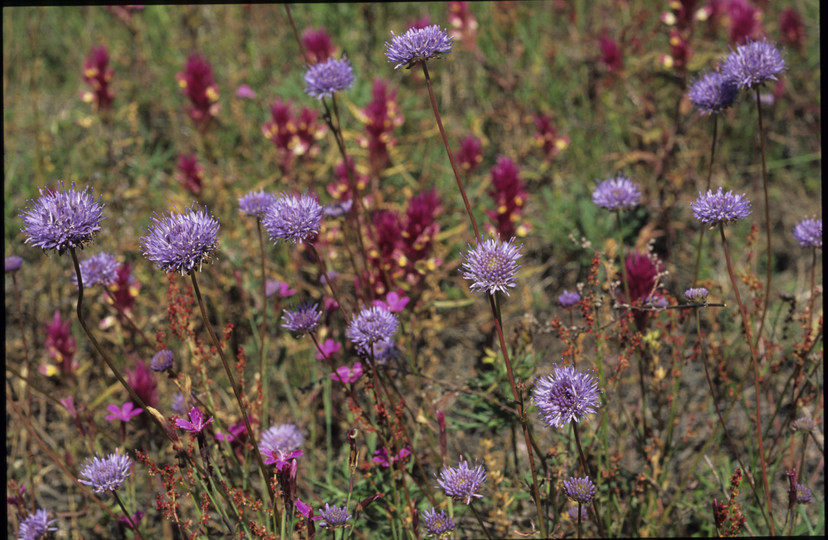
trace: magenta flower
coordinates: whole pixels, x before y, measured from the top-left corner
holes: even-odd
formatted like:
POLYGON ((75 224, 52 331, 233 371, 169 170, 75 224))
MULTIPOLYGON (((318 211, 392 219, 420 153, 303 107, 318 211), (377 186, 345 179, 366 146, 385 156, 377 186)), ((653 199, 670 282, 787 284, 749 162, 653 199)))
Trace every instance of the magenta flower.
MULTIPOLYGON (((71 332, 71 322, 63 322, 58 311, 55 311, 52 323, 45 325, 46 337, 44 344, 49 356, 58 363, 60 373, 64 376, 71 375, 78 365, 73 359, 77 349, 76 341, 71 332)), ((41 372, 47 371, 43 374, 50 375, 54 375, 59 371, 51 366, 41 366, 41 372)))
POLYGON ((623 69, 623 56, 618 43, 613 39, 608 36, 608 32, 604 30, 602 35, 599 40, 599 47, 601 55, 601 61, 607 68, 610 73, 616 73, 623 69))
POLYGON ((205 419, 203 414, 197 407, 192 407, 189 412, 189 421, 180 418, 176 420, 176 425, 180 428, 193 434, 200 434, 206 426, 213 422, 213 416, 206 420, 205 419))
POLYGON ((384 467, 388 467, 400 460, 403 460, 412 454, 410 446, 404 446, 395 456, 391 456, 389 461, 389 453, 385 447, 381 447, 376 450, 372 459, 372 461, 381 465, 384 467))
POLYGON ((389 161, 389 148, 395 145, 396 141, 393 137, 393 130, 403 124, 404 119, 397 101, 397 90, 389 88, 389 83, 380 78, 376 78, 373 83, 371 100, 362 111, 364 116, 362 120, 365 124, 365 135, 358 137, 357 142, 363 148, 367 148, 372 171, 378 173, 384 169, 389 161))
POLYGON ((805 37, 805 28, 801 15, 792 7, 787 7, 779 13, 779 25, 781 33, 781 42, 786 45, 799 49, 803 48, 805 37))
POLYGON ((537 131, 535 138, 536 144, 542 147, 547 161, 558 155, 558 153, 568 147, 570 140, 569 136, 559 135, 557 129, 554 125, 550 116, 540 114, 535 117, 535 124, 537 131))
POLYGON ((506 238, 517 235, 524 236, 528 231, 528 224, 517 225, 528 195, 525 190, 525 186, 519 176, 520 169, 509 157, 499 156, 496 165, 490 169, 492 187, 487 193, 493 200, 495 204, 495 210, 486 210, 486 214, 494 221, 494 226, 487 224, 487 230, 500 236, 506 238))
POLYGON ((176 77, 184 95, 190 100, 190 107, 187 112, 191 118, 199 127, 204 128, 211 118, 217 116, 220 107, 218 101, 219 97, 218 88, 214 81, 212 69, 209 63, 201 56, 197 54, 191 54, 186 62, 184 72, 178 73, 176 77))
POLYGON ((403 311, 410 300, 407 296, 400 296, 396 291, 392 291, 387 294, 385 301, 377 299, 373 301, 373 306, 382 308, 392 313, 403 311))
POLYGON ((248 84, 243 84, 238 87, 236 94, 236 97, 243 99, 252 99, 256 97, 256 93, 248 84))
POLYGON ((449 23, 452 28, 450 34, 453 39, 462 42, 468 49, 472 50, 476 49, 476 42, 478 23, 474 16, 470 10, 468 1, 450 1, 448 4, 448 17, 449 23))
POLYGON ((109 84, 112 78, 113 72, 109 65, 109 57, 105 46, 93 47, 83 65, 83 77, 85 82, 91 87, 92 91, 86 91, 81 94, 81 98, 88 103, 94 103, 99 110, 106 110, 110 108, 114 97, 114 93, 109 84))
POLYGON ((219 432, 215 432, 215 438, 220 441, 230 442, 231 443, 236 442, 241 440, 242 435, 246 433, 246 427, 242 421, 232 424, 228 428, 228 433, 225 435, 219 432))
POLYGON ((120 420, 122 422, 129 422, 134 417, 140 415, 143 410, 142 408, 134 408, 134 404, 130 401, 126 401, 122 407, 115 404, 110 404, 106 409, 111 413, 104 418, 108 421, 120 420))
POLYGON ((303 107, 299 114, 294 114, 291 104, 278 99, 270 106, 271 114, 271 120, 262 126, 263 135, 273 143, 280 155, 280 165, 284 171, 289 171, 294 157, 307 155, 311 157, 319 153, 319 148, 314 143, 323 137, 327 129, 324 124, 317 123, 317 111, 303 107))
POLYGON ((139 360, 135 362, 135 369, 126 369, 126 380, 136 393, 146 405, 152 407, 156 406, 158 402, 157 390, 157 383, 150 370, 143 361, 139 360))
POLYGON ((352 384, 359 380, 363 373, 362 364, 359 362, 355 362, 352 367, 342 366, 336 369, 336 373, 331 374, 331 380, 341 382, 344 384, 352 384))
POLYGON ((482 144, 480 140, 470 134, 461 140, 459 149, 457 152, 456 157, 461 169, 467 174, 476 169, 483 160, 482 144))
POLYGON ((145 513, 144 511, 138 510, 129 518, 125 516, 119 516, 119 521, 124 524, 125 527, 131 530, 139 526, 145 513))
POLYGON ((334 53, 334 46, 324 27, 319 28, 318 30, 308 27, 302 33, 302 41, 305 51, 306 59, 309 64, 314 64, 323 62, 332 57, 334 53))
POLYGON ((188 156, 184 155, 180 155, 176 166, 177 171, 176 176, 178 181, 184 189, 196 196, 200 195, 202 191, 204 178, 203 167, 199 165, 195 153, 188 156))
POLYGON ((726 2, 727 16, 729 23, 729 36, 732 43, 740 44, 745 42, 750 39, 756 39, 762 32, 762 14, 761 10, 755 7, 745 0, 732 0, 726 2))
POLYGON ((326 339, 325 342, 320 345, 320 351, 316 355, 316 359, 321 359, 330 358, 334 354, 338 352, 341 348, 341 344, 337 342, 332 339, 326 339))
POLYGON ((283 282, 276 280, 267 280, 266 285, 266 297, 270 297, 276 294, 283 298, 296 294, 295 290, 291 288, 287 282, 283 282))

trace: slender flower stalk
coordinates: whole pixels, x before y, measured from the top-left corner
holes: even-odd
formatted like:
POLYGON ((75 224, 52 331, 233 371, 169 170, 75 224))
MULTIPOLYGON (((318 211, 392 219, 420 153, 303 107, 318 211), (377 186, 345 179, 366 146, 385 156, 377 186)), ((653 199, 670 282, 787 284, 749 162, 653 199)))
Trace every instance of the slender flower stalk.
POLYGON ((138 537, 144 540, 144 537, 140 531, 137 525, 133 520, 133 516, 129 512, 117 492, 118 491, 113 490, 112 493, 116 500, 119 506, 124 513, 132 531, 136 533, 138 537))

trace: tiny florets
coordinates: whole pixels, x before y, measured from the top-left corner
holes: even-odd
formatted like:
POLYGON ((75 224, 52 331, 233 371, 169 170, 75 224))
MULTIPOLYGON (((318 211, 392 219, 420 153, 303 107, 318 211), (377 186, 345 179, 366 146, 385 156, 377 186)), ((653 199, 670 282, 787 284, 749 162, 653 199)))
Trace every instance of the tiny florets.
POLYGON ((39 509, 33 513, 28 515, 20 524, 17 540, 38 540, 44 537, 50 533, 59 530, 55 527, 56 519, 49 519, 49 512, 45 509, 39 509))
POLYGON ((154 215, 151 219, 153 223, 141 239, 144 257, 156 263, 156 268, 169 272, 184 274, 200 268, 202 263, 208 259, 217 246, 217 235, 220 224, 206 208, 199 208, 198 203, 193 203, 192 208, 184 213, 171 212, 162 216, 154 215))
POLYGON ((735 81, 729 77, 719 72, 710 72, 702 76, 697 80, 692 83, 687 95, 694 107, 704 114, 712 114, 717 113, 731 106, 736 100, 738 93, 738 88, 735 81))
POLYGON ((778 75, 785 71, 786 63, 776 44, 765 40, 753 41, 748 39, 745 44, 740 45, 725 58, 721 70, 724 75, 735 81, 739 89, 751 89, 770 80, 776 80, 778 75))
POLYGON ((720 223, 724 224, 748 217, 751 212, 751 202, 743 195, 735 194, 731 191, 723 192, 721 186, 715 194, 709 189, 706 194, 699 193, 699 197, 691 206, 695 218, 702 222, 714 226, 720 223))
POLYGON ((702 287, 692 288, 686 290, 684 294, 686 298, 695 302, 702 302, 706 300, 709 292, 706 288, 702 287))
POLYGON ((596 379, 590 374, 579 371, 572 366, 555 366, 553 375, 538 377, 532 392, 532 400, 538 408, 541 418, 551 427, 561 428, 573 421, 578 422, 588 414, 595 412, 600 405, 600 392, 598 388, 596 379))
POLYGON ((336 92, 350 88, 353 84, 355 76, 351 64, 344 55, 341 60, 330 58, 325 61, 310 66, 304 75, 306 86, 305 92, 311 96, 320 99, 331 96, 336 92))
POLYGON ((315 197, 306 193, 298 197, 292 195, 282 194, 268 209, 261 223, 269 233, 271 241, 275 243, 281 240, 285 240, 295 243, 309 240, 318 234, 319 229, 324 210, 315 197))
POLYGON ((438 25, 432 25, 424 28, 411 28, 403 34, 397 37, 392 30, 392 39, 391 43, 386 42, 386 56, 389 62, 396 62, 395 69, 404 65, 408 68, 419 62, 423 62, 433 58, 438 58, 443 54, 451 53, 452 38, 448 36, 447 32, 438 25))
POLYGON ((252 190, 242 197, 238 199, 240 210, 249 216, 255 217, 262 219, 266 213, 269 206, 276 202, 276 197, 274 194, 265 192, 262 188, 258 192, 252 190))
POLYGON ((568 498, 576 502, 583 504, 587 504, 591 501, 595 494, 595 487, 588 476, 583 478, 576 478, 572 477, 568 480, 563 481, 565 494, 568 498))
POLYGON ((473 248, 469 244, 469 251, 464 255, 465 261, 462 265, 461 270, 465 279, 472 281, 470 288, 472 292, 480 290, 493 294, 499 291, 509 295, 508 289, 516 286, 515 280, 517 272, 520 267, 517 263, 522 245, 514 245, 514 237, 502 244, 499 239, 491 238, 484 241, 473 248))
POLYGON ((641 194, 639 186, 626 176, 620 174, 613 178, 599 182, 594 190, 592 199, 594 204, 603 207, 612 211, 636 206, 640 204, 641 194))
POLYGON ((172 351, 168 349, 163 349, 155 354, 151 360, 150 367, 153 371, 163 372, 169 369, 173 366, 174 355, 172 351))
POLYGON ((570 307, 578 303, 581 299, 580 295, 576 292, 569 292, 566 288, 560 296, 559 294, 558 301, 562 307, 570 307))
POLYGON ((347 505, 341 507, 331 506, 326 502, 324 509, 320 508, 319 510, 322 521, 320 521, 320 526, 331 530, 347 526, 347 521, 352 517, 348 512, 347 505))
POLYGON ((80 482, 91 487, 97 493, 102 493, 119 489, 130 474, 131 459, 128 455, 115 452, 104 458, 97 455, 93 458, 88 458, 80 471, 82 478, 80 482))
POLYGON ((89 185, 81 191, 75 189, 74 184, 68 189, 59 181, 57 190, 39 188, 40 198, 29 202, 31 208, 23 209, 20 214, 26 226, 21 230, 27 237, 24 241, 45 251, 56 250, 61 255, 70 248, 82 247, 91 241, 93 236, 101 227, 103 205, 100 204, 100 198, 96 201, 92 195, 89 185))
POLYGON ((807 247, 822 248, 822 219, 811 218, 800 221, 793 229, 792 234, 794 238, 800 246, 807 247))
POLYGON ((258 447, 260 453, 264 456, 272 459, 276 462, 285 459, 297 450, 298 450, 304 441, 304 436, 297 426, 293 424, 283 424, 279 425, 274 425, 261 434, 261 438, 258 447))
POLYGON ((283 316, 283 322, 282 326, 290 331, 300 335, 314 330, 318 325, 321 314, 318 308, 318 304, 313 304, 307 302, 299 305, 295 311, 285 310, 283 316))
POLYGON ((477 465, 473 469, 469 468, 468 462, 461 458, 457 467, 444 467, 441 472, 438 481, 439 487, 443 489, 446 495, 457 501, 463 500, 467 505, 471 503, 472 498, 482 498, 482 495, 478 493, 487 477, 483 464, 477 465))
MULTIPOLYGON (((84 288, 89 288, 99 284, 104 286, 108 286, 116 281, 118 277, 117 272, 119 265, 116 260, 114 255, 107 253, 101 253, 93 255, 79 263, 84 288)), ((78 284, 77 274, 72 276, 73 283, 78 284)))
POLYGON ((442 510, 438 513, 433 506, 430 510, 426 510, 423 514, 425 528, 428 535, 441 539, 449 537, 456 526, 452 519, 442 510))
POLYGON ((369 355, 373 349, 373 344, 389 341, 393 344, 392 337, 398 328, 398 321, 395 315, 383 308, 374 306, 374 307, 365 308, 357 315, 352 320, 346 331, 346 335, 355 345, 360 354, 369 355))

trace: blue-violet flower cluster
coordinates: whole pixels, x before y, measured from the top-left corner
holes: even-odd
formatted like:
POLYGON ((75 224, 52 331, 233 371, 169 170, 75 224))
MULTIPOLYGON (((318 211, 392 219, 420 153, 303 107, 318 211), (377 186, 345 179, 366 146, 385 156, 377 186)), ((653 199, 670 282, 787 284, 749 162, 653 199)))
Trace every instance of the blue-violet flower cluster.
POLYGON ((444 467, 441 472, 438 481, 439 487, 443 489, 446 495, 457 501, 463 500, 467 505, 471 504, 472 498, 482 498, 482 495, 478 493, 487 477, 483 464, 476 465, 473 469, 469 467, 468 461, 461 459, 457 467, 444 467))
POLYGON ((748 39, 745 44, 740 45, 725 58, 721 70, 724 75, 734 81, 740 89, 751 89, 770 80, 776 80, 776 76, 786 70, 786 63, 781 53, 774 43, 765 40, 753 41, 748 39))
POLYGON ((563 481, 565 494, 568 498, 576 502, 583 504, 587 504, 591 501, 595 494, 595 487, 591 480, 587 476, 583 478, 576 478, 572 477, 568 480, 563 481))
POLYGON ((560 296, 559 294, 558 300, 561 306, 565 308, 570 307, 578 303, 581 299, 580 295, 576 292, 569 292, 566 288, 560 296))
POLYGON ((701 76, 698 80, 694 81, 691 85, 687 95, 693 106, 697 108, 702 114, 714 114, 731 106, 736 100, 738 93, 738 88, 734 80, 720 72, 711 72, 701 76))
POLYGON ((392 39, 391 43, 386 42, 386 56, 389 62, 396 62, 395 69, 404 65, 408 68, 412 67, 415 63, 438 57, 443 54, 451 53, 452 40, 444 29, 437 25, 431 25, 424 28, 411 28, 402 35, 397 37, 392 30, 392 39))
POLYGON ((344 55, 341 60, 330 58, 323 62, 317 63, 309 67, 304 76, 306 84, 305 92, 311 96, 321 100, 324 97, 330 97, 336 92, 350 88, 353 84, 355 76, 351 64, 344 55))
POLYGON ((426 510, 423 514, 425 528, 428 535, 441 539, 450 537, 451 533, 456 526, 452 519, 442 510, 438 513, 433 506, 430 511, 426 510))
POLYGON ((28 515, 20 524, 17 536, 18 540, 38 540, 44 537, 51 532, 58 531, 57 527, 54 527, 56 519, 49 519, 49 512, 45 509, 39 509, 33 513, 28 515))
POLYGON ((517 272, 520 267, 517 263, 522 245, 513 245, 515 237, 502 244, 499 239, 489 238, 473 248, 469 245, 469 252, 463 255, 465 261, 462 265, 461 270, 465 279, 472 281, 470 288, 473 292, 478 290, 485 291, 492 295, 499 291, 509 295, 508 289, 516 286, 515 280, 517 272))
POLYGON ((613 178, 604 181, 600 181, 593 192, 592 202, 597 205, 613 211, 636 206, 640 204, 641 194, 639 186, 626 176, 620 174, 613 178))
POLYGON ((155 354, 151 360, 150 367, 153 371, 163 372, 169 369, 173 366, 174 355, 172 351, 168 349, 163 349, 155 354))
POLYGON ((171 212, 160 217, 156 214, 150 218, 153 223, 141 239, 144 257, 156 263, 157 268, 169 273, 176 272, 183 275, 201 267, 202 263, 208 259, 217 246, 217 234, 220 227, 218 222, 206 208, 199 208, 198 203, 193 203, 192 208, 184 213, 171 212))
MULTIPOLYGON (((119 265, 116 260, 114 255, 107 253, 99 253, 83 260, 79 264, 82 279, 84 288, 90 288, 99 284, 104 286, 108 286, 116 281, 118 277, 117 272, 119 265)), ((78 285, 77 275, 72 275, 73 284, 78 285)))
POLYGON ((709 292, 706 288, 702 287, 696 288, 691 288, 685 291, 684 296, 690 300, 697 302, 702 302, 706 300, 709 292))
POLYGON ((556 365, 552 375, 543 376, 538 378, 532 392, 532 400, 538 408, 541 417, 548 426, 561 428, 573 421, 578 422, 588 414, 595 412, 600 405, 600 392, 598 388, 596 379, 590 374, 582 372, 571 366, 560 367, 556 365))
POLYGON ((277 463, 301 454, 298 450, 304 441, 304 436, 297 426, 290 424, 281 424, 279 425, 274 425, 261 434, 261 438, 258 447, 260 453, 267 458, 266 463, 277 463))
POLYGON ((320 526, 326 529, 332 530, 346 526, 348 520, 352 517, 348 512, 347 505, 341 507, 331 506, 326 502, 324 509, 320 508, 319 510, 322 521, 320 521, 320 526))
POLYGON ((811 218, 800 221, 793 229, 792 234, 794 238, 800 246, 807 247, 822 248, 822 219, 811 218))
POLYGON ((248 216, 255 217, 262 219, 266 213, 267 209, 276 201, 276 196, 261 189, 258 191, 252 191, 252 190, 238 200, 240 210, 248 216))
POLYGON ((704 223, 708 223, 711 227, 720 223, 724 224, 748 217, 751 213, 751 202, 743 195, 735 194, 731 191, 723 192, 721 186, 715 194, 709 189, 706 194, 699 193, 699 197, 691 206, 695 218, 704 223))
POLYGON ((346 330, 346 335, 355 345, 360 354, 370 355, 374 344, 380 342, 390 341, 398 327, 398 321, 395 315, 383 308, 377 306, 362 309, 353 319, 346 330))
POLYGON ((318 233, 324 210, 315 197, 306 193, 298 197, 286 194, 282 194, 268 209, 261 223, 269 234, 272 242, 277 243, 282 239, 294 243, 305 241, 313 237, 318 233))
POLYGON ((318 326, 321 314, 318 308, 318 304, 313 304, 307 302, 299 305, 295 311, 285 310, 283 316, 283 327, 290 331, 300 335, 312 331, 318 326))
POLYGON ((55 250, 61 255, 70 248, 82 247, 91 241, 93 236, 101 227, 103 205, 100 204, 100 198, 96 201, 92 195, 90 186, 81 191, 76 190, 74 184, 68 189, 59 181, 57 190, 39 188, 40 197, 34 201, 28 201, 31 206, 20 212, 25 225, 21 231, 27 235, 25 241, 46 251, 55 250))
POLYGON ((88 458, 80 470, 81 477, 80 482, 91 487, 97 493, 101 493, 118 490, 122 485, 130 474, 131 459, 128 455, 115 452, 103 458, 96 454, 95 458, 88 458))

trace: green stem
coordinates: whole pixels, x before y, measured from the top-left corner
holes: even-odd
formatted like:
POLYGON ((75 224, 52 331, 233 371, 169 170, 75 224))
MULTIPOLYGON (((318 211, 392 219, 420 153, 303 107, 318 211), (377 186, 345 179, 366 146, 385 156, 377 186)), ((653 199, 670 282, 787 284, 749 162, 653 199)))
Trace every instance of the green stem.
POLYGON ((767 470, 762 433, 760 396, 761 392, 759 381, 758 359, 751 333, 751 330, 746 311, 741 299, 730 256, 723 223, 719 221, 719 230, 723 245, 728 272, 739 307, 746 338, 750 349, 754 374, 755 396, 755 425, 757 433, 757 442, 759 451, 763 483, 767 508, 763 515, 767 515, 771 535, 776 536, 769 487, 767 477, 767 470))

